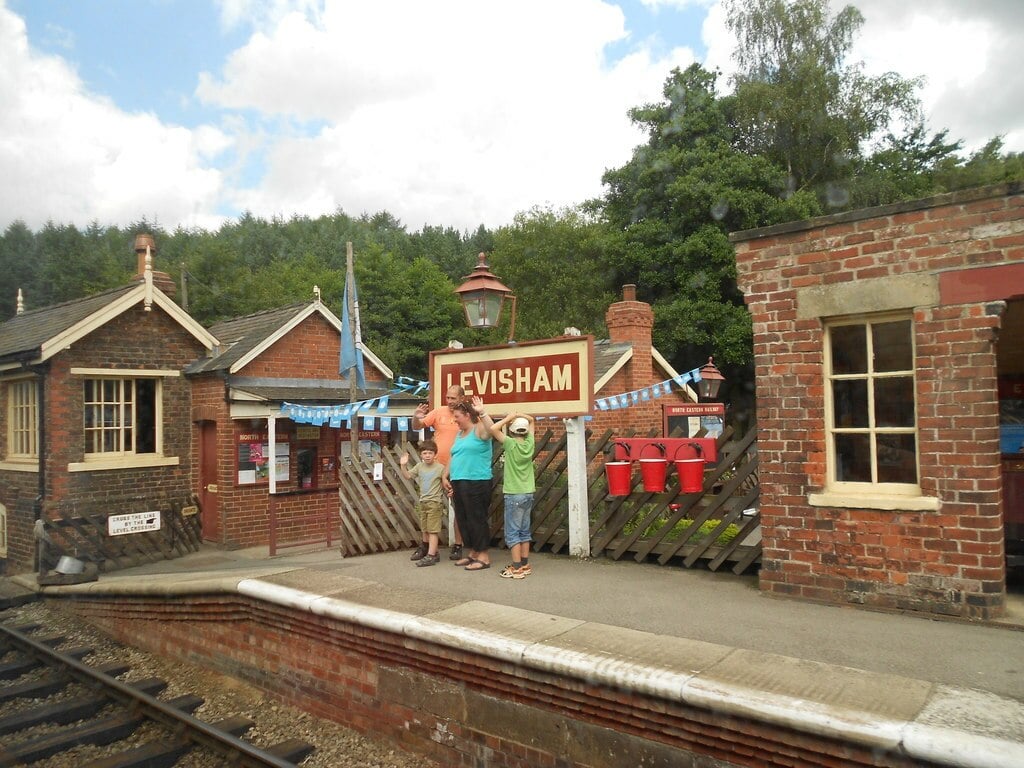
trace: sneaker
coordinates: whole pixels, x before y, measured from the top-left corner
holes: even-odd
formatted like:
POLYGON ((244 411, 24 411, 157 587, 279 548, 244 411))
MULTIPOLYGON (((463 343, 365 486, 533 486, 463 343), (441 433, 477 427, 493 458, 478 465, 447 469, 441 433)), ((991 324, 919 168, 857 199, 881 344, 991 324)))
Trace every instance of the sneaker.
POLYGON ((519 570, 511 564, 509 564, 499 573, 500 577, 509 579, 512 578, 516 578, 515 574, 519 570))
POLYGON ((410 557, 410 560, 415 561, 421 560, 425 556, 427 555, 428 549, 428 545, 421 543, 416 549, 410 557))
POLYGON ((416 563, 417 567, 423 567, 432 566, 438 564, 440 557, 436 554, 432 555, 428 554, 423 557, 416 563))
POLYGON ((459 544, 453 544, 450 549, 449 560, 459 560, 463 558, 463 545, 459 544))
POLYGON ((532 570, 531 566, 528 562, 527 564, 521 566, 517 569, 515 571, 513 578, 518 579, 522 579, 531 574, 532 570))

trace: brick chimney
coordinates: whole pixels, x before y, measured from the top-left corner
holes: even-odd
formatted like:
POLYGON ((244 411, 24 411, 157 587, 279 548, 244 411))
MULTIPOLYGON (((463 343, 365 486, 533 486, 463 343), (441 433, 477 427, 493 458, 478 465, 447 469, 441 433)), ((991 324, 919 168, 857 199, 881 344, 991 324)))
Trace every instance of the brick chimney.
POLYGON ((623 300, 609 306, 605 317, 610 339, 612 343, 628 343, 632 345, 633 352, 629 367, 631 381, 626 384, 631 389, 649 386, 653 380, 652 341, 652 332, 654 317, 651 305, 636 299, 636 284, 623 285, 623 300))
MULTIPOLYGON (((145 278, 147 248, 149 252, 151 269, 155 264, 157 250, 154 237, 150 234, 137 234, 135 240, 134 248, 137 258, 137 273, 133 278, 133 282, 143 282, 145 278)), ((176 294, 176 286, 172 278, 167 273, 153 270, 153 284, 169 297, 173 298, 176 294)))

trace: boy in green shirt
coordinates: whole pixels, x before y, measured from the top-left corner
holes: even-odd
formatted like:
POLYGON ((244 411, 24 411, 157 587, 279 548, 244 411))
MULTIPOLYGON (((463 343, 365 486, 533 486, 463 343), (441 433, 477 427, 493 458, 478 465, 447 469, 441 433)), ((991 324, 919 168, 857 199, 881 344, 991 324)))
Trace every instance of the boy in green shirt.
POLYGON ((399 460, 401 470, 404 478, 417 481, 419 496, 416 504, 422 535, 422 541, 410 558, 420 567, 436 565, 439 561, 438 544, 445 498, 442 482, 442 477, 445 466, 436 460, 437 446, 433 440, 425 440, 419 444, 420 460, 411 470, 407 468, 409 458, 407 453, 403 452, 399 460))
POLYGON ((500 572, 501 578, 523 579, 532 572, 529 562, 529 550, 532 537, 531 528, 531 515, 535 485, 534 458, 535 443, 534 430, 534 417, 525 414, 510 413, 490 428, 495 439, 502 443, 504 452, 504 477, 503 482, 504 504, 504 527, 505 539, 511 551, 512 563, 500 572), (508 435, 501 429, 508 424, 508 435))

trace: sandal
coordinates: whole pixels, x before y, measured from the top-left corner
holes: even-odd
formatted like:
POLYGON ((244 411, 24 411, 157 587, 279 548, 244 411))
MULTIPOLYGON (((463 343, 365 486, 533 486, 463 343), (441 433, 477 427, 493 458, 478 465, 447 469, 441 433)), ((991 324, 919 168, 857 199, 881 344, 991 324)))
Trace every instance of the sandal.
POLYGON ((463 567, 467 566, 476 561, 472 558, 468 557, 464 557, 454 562, 453 564, 458 567, 463 567))
POLYGON ((450 547, 449 560, 458 560, 463 559, 463 545, 459 544, 454 544, 450 547))
POLYGON ((464 570, 471 571, 478 571, 491 568, 490 563, 485 562, 477 560, 473 560, 472 562, 464 567, 464 570))

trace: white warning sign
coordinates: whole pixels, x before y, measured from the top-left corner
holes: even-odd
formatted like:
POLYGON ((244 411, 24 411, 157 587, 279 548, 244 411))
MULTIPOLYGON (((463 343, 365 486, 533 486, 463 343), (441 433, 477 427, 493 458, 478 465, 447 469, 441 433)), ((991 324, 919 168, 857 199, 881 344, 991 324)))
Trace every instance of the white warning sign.
POLYGON ((160 530, 161 524, 160 511, 150 511, 152 512, 135 513, 111 516, 107 518, 108 526, 108 535, 112 536, 160 530))

